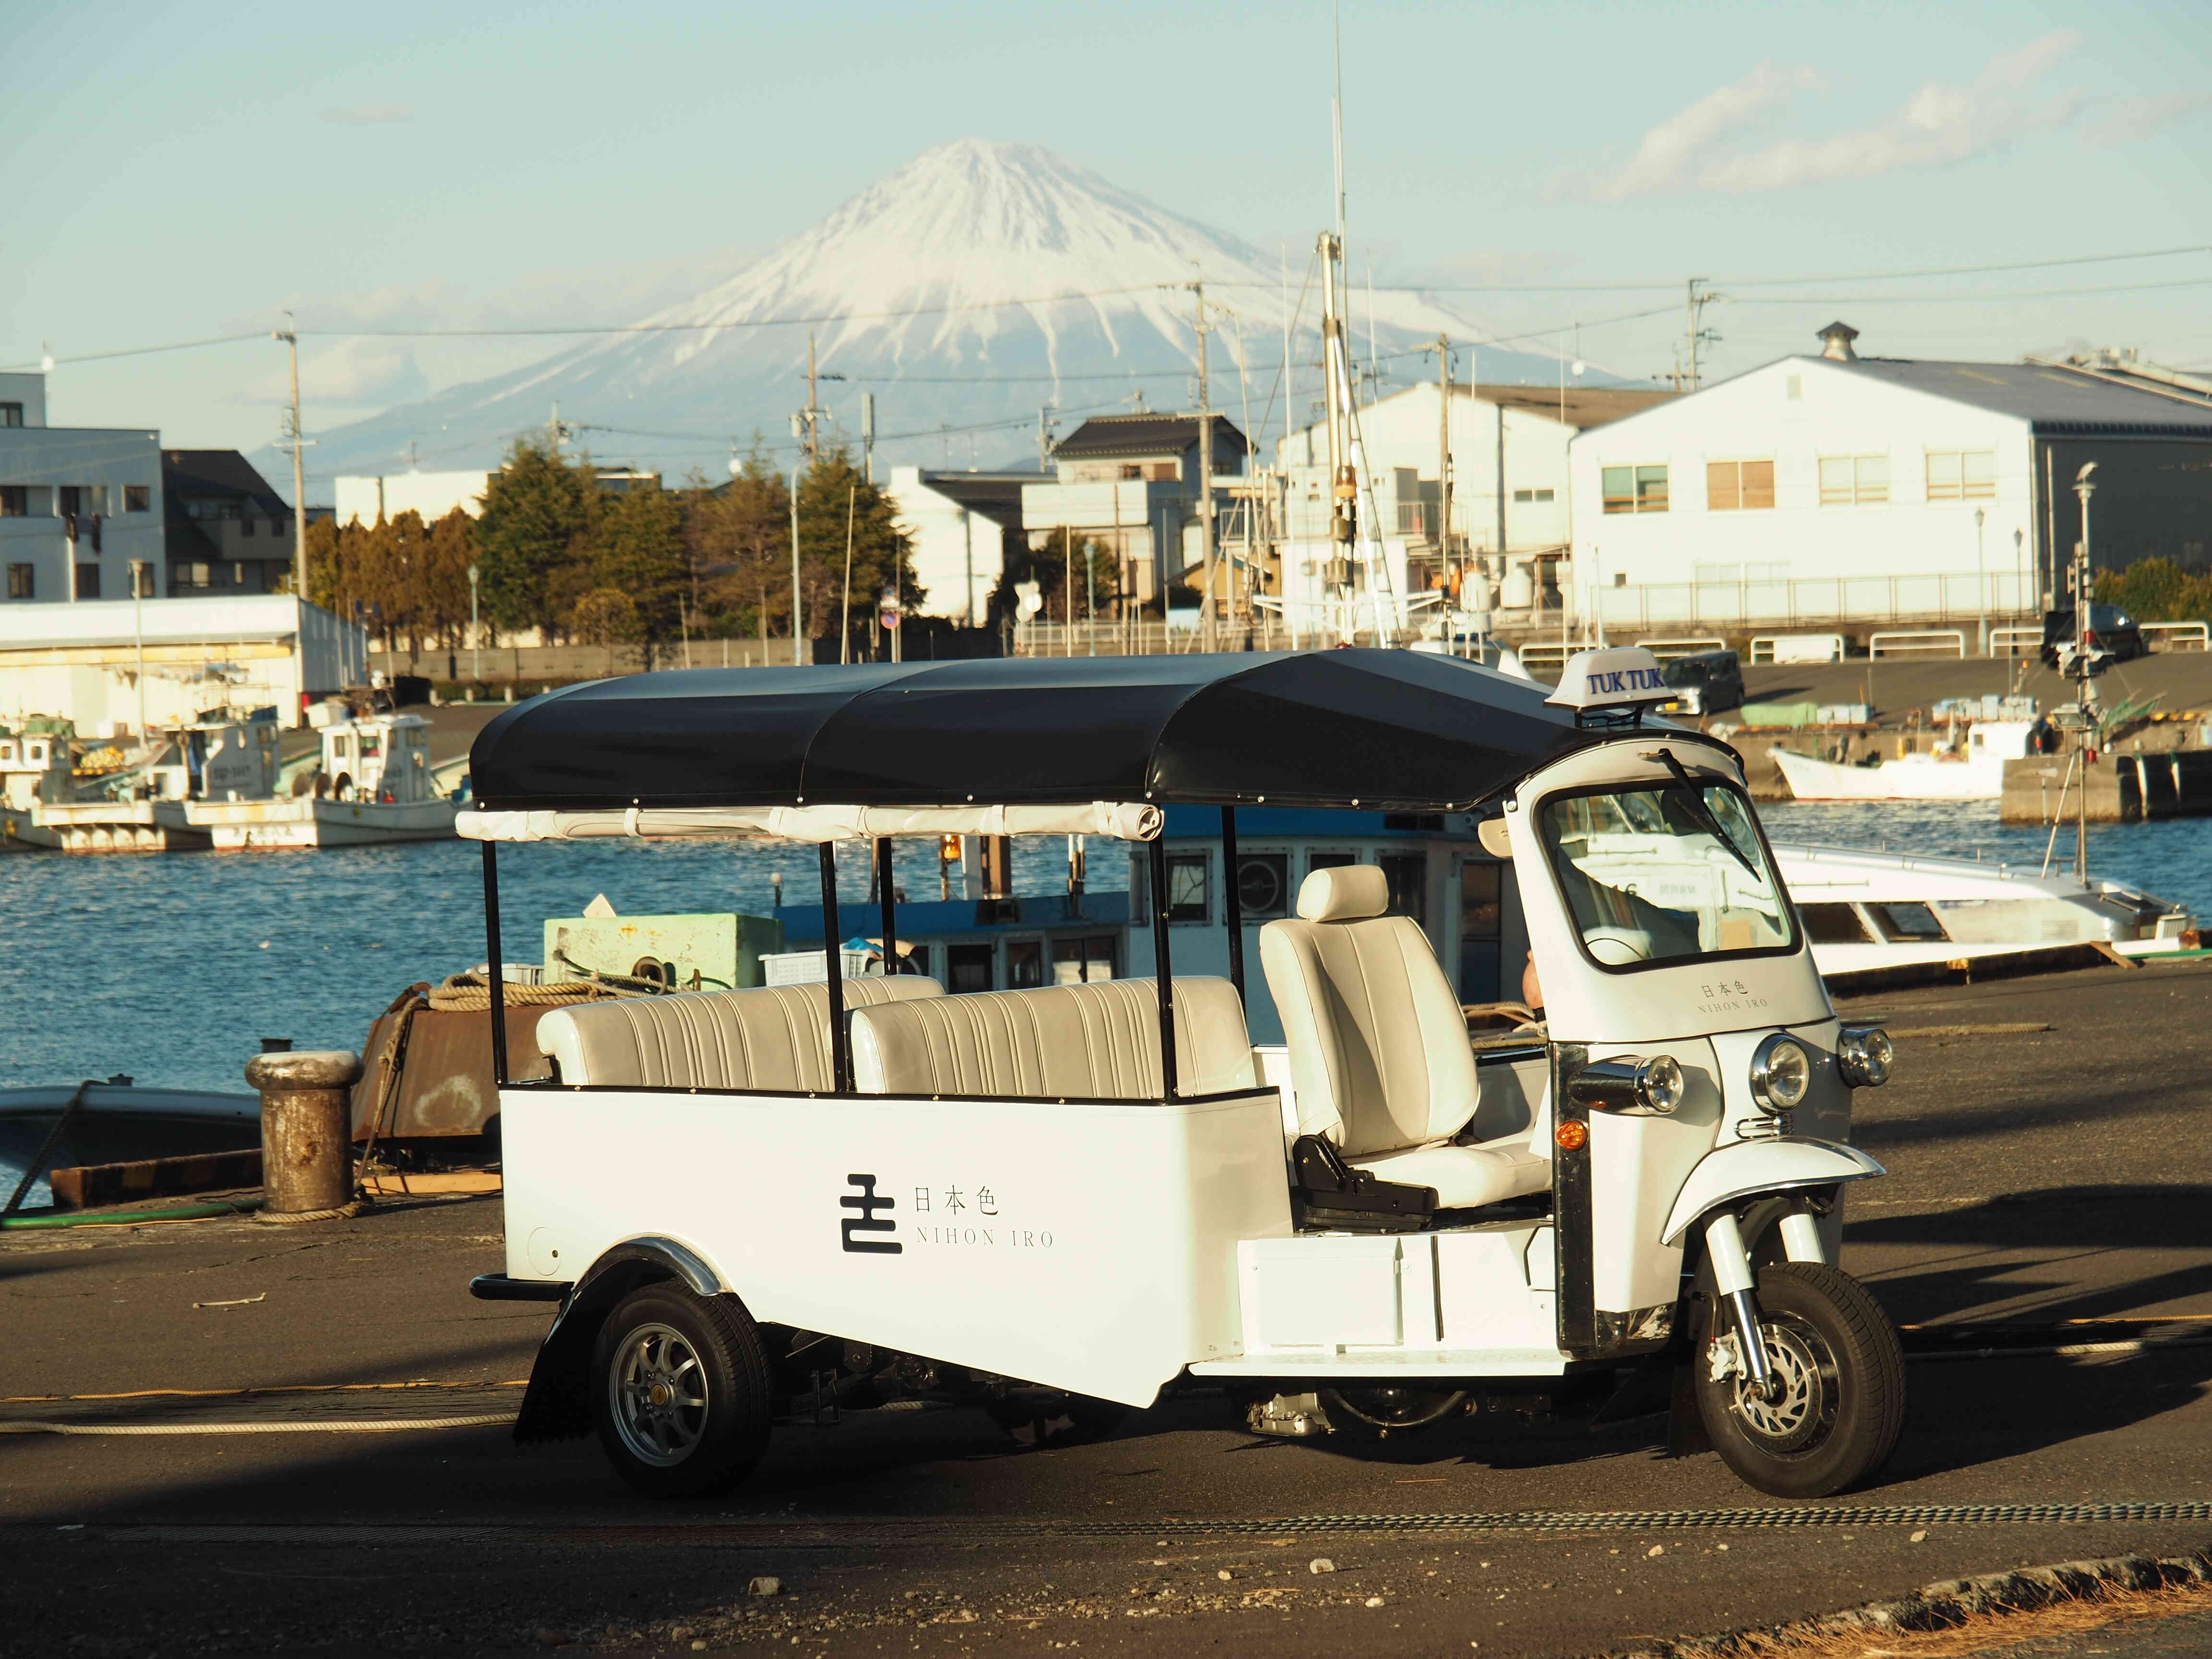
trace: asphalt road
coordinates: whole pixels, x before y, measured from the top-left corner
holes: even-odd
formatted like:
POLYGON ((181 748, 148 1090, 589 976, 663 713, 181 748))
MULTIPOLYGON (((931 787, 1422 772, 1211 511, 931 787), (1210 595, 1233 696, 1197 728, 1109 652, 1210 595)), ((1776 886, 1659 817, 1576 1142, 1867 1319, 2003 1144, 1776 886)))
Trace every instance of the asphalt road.
MULTIPOLYGON (((1852 1519, 1849 1506, 2212 1502, 2212 1346, 1914 1362, 1905 1439, 1875 1488, 1824 1505, 1785 1505, 1744 1489, 1711 1456, 1666 1460, 1651 1423, 1510 1437, 1474 1424, 1367 1450, 1255 1439, 1208 1396, 1171 1401, 1100 1444, 1021 1452, 975 1412, 853 1414, 841 1425, 780 1430, 764 1468, 726 1502, 651 1505, 616 1484, 588 1443, 519 1452, 499 1429, 137 1437, 0 1435, 0 1516, 12 1585, 0 1650, 129 1655, 236 1650, 541 1652, 571 1638, 618 1653, 741 1652, 1151 1651, 1164 1642, 1277 1654, 1577 1655, 1787 1620, 2002 1567, 2143 1551, 2173 1554, 2212 1542, 2212 1521, 1852 1519), (1528 1526, 1529 1512, 1645 1517, 1528 1526), (1419 1516, 1507 1517, 1425 1533, 1419 1516), (782 1581, 775 1596, 745 1593, 758 1575, 782 1581)), ((2182 963, 1881 998, 1902 1054, 1897 1081, 1860 1099, 1859 1139, 1894 1171, 1853 1195, 1845 1258, 1906 1325, 2157 1318, 2165 1334, 2212 1326, 2212 1158, 2200 1126, 2212 1091, 2197 1059, 2212 1014, 2212 969, 2182 963)), ((485 1385, 523 1376, 547 1310, 469 1300, 465 1279, 499 1261, 496 1199, 391 1206, 355 1222, 277 1231, 241 1221, 0 1239, 0 1395, 411 1381, 485 1385)), ((2104 1650, 2156 1656, 2201 1627, 2163 1621, 2112 1638, 2170 1644, 2104 1650)), ((159 1400, 88 1407, 125 1420, 169 1408, 159 1400)))

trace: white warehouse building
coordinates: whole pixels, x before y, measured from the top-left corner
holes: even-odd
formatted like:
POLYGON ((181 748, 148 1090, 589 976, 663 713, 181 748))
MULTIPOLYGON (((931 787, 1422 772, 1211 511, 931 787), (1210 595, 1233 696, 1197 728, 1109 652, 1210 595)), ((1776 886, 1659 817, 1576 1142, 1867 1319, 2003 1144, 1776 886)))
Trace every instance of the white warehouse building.
POLYGON ((2039 613, 2082 532, 2073 480, 2083 462, 2098 461, 2091 553, 2098 568, 2158 556, 2202 573, 2212 538, 2212 403, 2130 366, 1928 362, 1856 357, 1854 331, 1838 323, 1824 331, 1825 356, 1789 357, 1577 437, 1571 449, 1573 545, 1569 602, 1583 620, 1627 635, 1827 624, 1962 626, 1970 641, 1984 617, 1993 624, 2039 613))

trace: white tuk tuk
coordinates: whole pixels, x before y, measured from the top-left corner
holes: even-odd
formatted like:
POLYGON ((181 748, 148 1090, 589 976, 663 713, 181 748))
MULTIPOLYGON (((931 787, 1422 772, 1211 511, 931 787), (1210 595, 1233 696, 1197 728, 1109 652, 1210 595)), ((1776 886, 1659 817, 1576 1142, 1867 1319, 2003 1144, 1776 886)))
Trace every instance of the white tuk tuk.
POLYGON ((1899 1434, 1905 1385, 1896 1334, 1867 1291, 1837 1267, 1842 1188, 1884 1171, 1848 1143, 1851 1093, 1888 1075, 1887 1036, 1837 1021, 1728 746, 1646 718, 1670 693, 1647 652, 1599 650, 1571 659, 1558 691, 1439 655, 1341 651, 670 672, 576 686, 517 706, 486 727, 471 757, 477 803, 458 827, 483 843, 489 960, 500 962, 499 845, 586 836, 775 837, 817 843, 827 907, 841 844, 872 844, 886 941, 896 938, 892 836, 1080 831, 1144 843, 1157 977, 953 995, 921 975, 849 976, 828 950, 823 983, 592 1002, 544 1015, 532 1077, 515 1076, 493 1011, 505 1174, 506 1268, 472 1285, 479 1297, 559 1301, 516 1427, 519 1440, 596 1432, 618 1472, 643 1491, 678 1497, 722 1489, 754 1466, 777 1419, 921 1400, 972 1401, 1012 1425, 1097 1431, 1180 1383, 1219 1387, 1261 1433, 1395 1436, 1473 1411, 1672 1414, 1672 1447, 1713 1446, 1749 1485, 1786 1497, 1834 1493, 1877 1469, 1899 1434), (1426 938, 1368 866, 1316 870, 1259 944, 1288 1054, 1256 1057, 1244 1026, 1243 933, 1230 887, 1230 978, 1174 977, 1161 807, 1218 805, 1228 858, 1240 804, 1457 815, 1516 867, 1545 1023, 1508 1043, 1477 1046, 1426 938))

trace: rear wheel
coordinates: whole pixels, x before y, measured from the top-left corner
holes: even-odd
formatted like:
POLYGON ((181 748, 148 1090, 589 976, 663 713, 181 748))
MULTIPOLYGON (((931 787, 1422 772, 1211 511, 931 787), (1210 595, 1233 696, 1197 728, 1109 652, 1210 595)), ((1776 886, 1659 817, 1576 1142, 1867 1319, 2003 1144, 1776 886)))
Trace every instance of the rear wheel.
POLYGON ((1782 1262, 1759 1268, 1757 1295, 1767 1358, 1777 1385, 1770 1399, 1753 1388, 1743 1364, 1741 1340, 1727 1308, 1704 1302, 1693 1362, 1700 1415, 1717 1451, 1737 1476, 1759 1490, 1782 1497, 1815 1498, 1841 1492, 1869 1476, 1889 1457, 1901 1429, 1905 1395, 1904 1362, 1894 1328, 1865 1287, 1837 1268, 1820 1263, 1782 1262))
POLYGON ((700 1297, 670 1284, 656 1284, 632 1292, 611 1312, 594 1342, 592 1416, 604 1449, 619 1475, 632 1486, 651 1496, 680 1498, 724 1491, 751 1471, 766 1448, 772 1409, 769 1369, 757 1328, 741 1307, 727 1297, 700 1297))

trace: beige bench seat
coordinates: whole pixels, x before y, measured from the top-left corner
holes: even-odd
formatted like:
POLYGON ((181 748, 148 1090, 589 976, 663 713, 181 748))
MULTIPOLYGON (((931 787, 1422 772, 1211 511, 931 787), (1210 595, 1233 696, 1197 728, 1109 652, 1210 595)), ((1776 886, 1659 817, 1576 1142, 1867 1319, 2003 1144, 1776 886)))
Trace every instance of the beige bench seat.
MULTIPOLYGON (((1133 979, 1010 992, 980 993, 870 1007, 853 1017, 855 1087, 864 1094, 1157 1101, 1161 1096, 1158 994, 1154 981, 1133 979)), ((1199 977, 1173 981, 1179 1096, 1204 1095, 1255 1088, 1258 1081, 1241 1002, 1229 981, 1199 977)))
MULTIPOLYGON (((548 1012, 538 1023, 538 1046, 553 1060, 563 1085, 818 1092, 834 1091, 826 983, 741 990, 701 992, 593 1002, 548 1012)), ((923 975, 858 976, 842 981, 848 1010, 945 998, 941 984, 923 975)))

